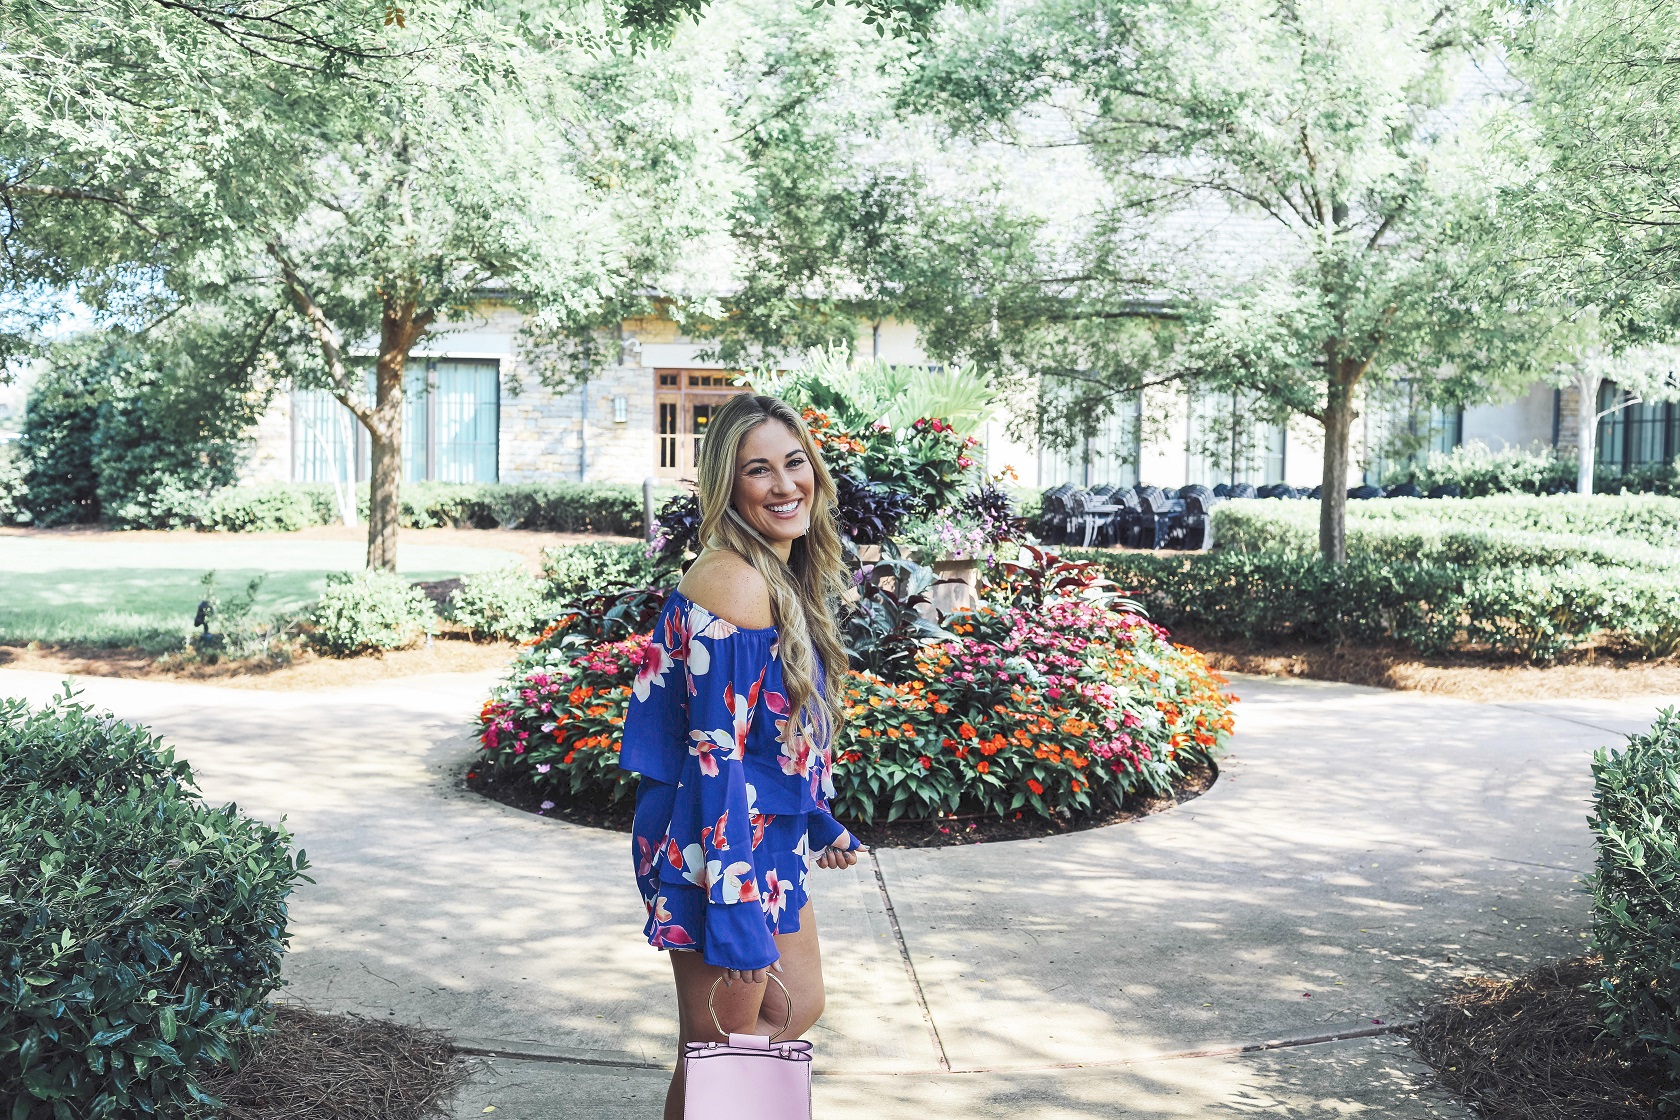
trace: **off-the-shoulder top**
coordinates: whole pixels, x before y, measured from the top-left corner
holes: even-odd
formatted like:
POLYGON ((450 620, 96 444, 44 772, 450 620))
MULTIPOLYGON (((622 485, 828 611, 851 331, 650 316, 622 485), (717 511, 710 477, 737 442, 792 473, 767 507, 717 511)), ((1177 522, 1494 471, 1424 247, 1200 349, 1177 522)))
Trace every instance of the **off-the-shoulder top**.
POLYGON ((744 838, 736 851, 750 851, 751 817, 757 814, 814 814, 809 833, 813 847, 827 846, 843 831, 830 815, 827 802, 832 793, 831 744, 806 718, 798 731, 788 727, 789 709, 776 627, 739 628, 676 592, 671 593, 643 655, 624 724, 620 766, 657 781, 699 789, 699 806, 689 806, 679 797, 671 832, 686 842, 690 829, 679 818, 698 811, 692 831, 695 839, 712 830, 744 838))

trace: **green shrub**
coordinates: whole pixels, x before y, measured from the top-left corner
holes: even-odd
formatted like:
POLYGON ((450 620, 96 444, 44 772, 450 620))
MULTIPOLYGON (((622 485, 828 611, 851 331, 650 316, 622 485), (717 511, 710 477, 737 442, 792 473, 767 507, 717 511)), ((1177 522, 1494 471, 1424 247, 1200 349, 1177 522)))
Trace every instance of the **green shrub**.
POLYGON ((1411 479, 1424 491, 1439 485, 1457 486, 1466 498, 1508 493, 1542 494, 1575 489, 1577 462, 1575 457, 1561 458, 1552 447, 1507 447, 1495 452, 1480 442, 1471 442, 1444 453, 1434 453, 1411 473, 1411 479))
MULTIPOLYGON (((1348 502, 1348 527, 1395 524, 1450 526, 1612 538, 1680 549, 1680 498, 1639 494, 1587 496, 1567 495, 1544 496, 1504 495, 1475 499, 1384 499, 1348 502)), ((1224 541, 1220 526, 1230 527, 1232 517, 1258 517, 1316 526, 1320 507, 1316 501, 1251 500, 1219 503, 1214 510, 1216 541, 1224 541)))
POLYGON ((335 656, 350 656, 371 651, 386 651, 412 647, 436 630, 436 610, 423 592, 395 573, 375 569, 329 574, 324 595, 309 611, 307 640, 318 649, 335 656))
MULTIPOLYGON (((1584 535, 1578 530, 1489 526, 1479 521, 1477 508, 1491 499, 1467 501, 1416 499, 1392 499, 1357 503, 1361 506, 1411 507, 1366 515, 1363 510, 1351 511, 1347 524, 1347 552, 1371 559, 1409 559, 1433 563, 1492 567, 1551 566, 1584 563, 1653 571, 1674 569, 1676 543, 1660 545, 1637 539, 1584 535)), ((1241 500, 1222 503, 1214 508, 1214 540, 1218 548, 1248 551, 1279 549, 1307 554, 1318 551, 1318 503, 1312 501, 1241 500)), ((1656 499, 1671 503, 1680 513, 1680 500, 1656 499)), ((1607 527, 1615 523, 1603 517, 1598 524, 1607 527)))
POLYGON ((648 556, 646 545, 604 542, 587 542, 582 544, 557 546, 543 550, 542 579, 547 597, 554 603, 563 603, 584 595, 655 586, 673 582, 668 568, 662 566, 657 558, 648 556))
POLYGON ((407 484, 402 491, 403 525, 419 528, 445 526, 473 528, 497 528, 565 532, 586 532, 630 536, 644 536, 642 487, 634 484, 553 482, 524 484, 454 484, 428 482, 407 484))
POLYGON ((19 457, 9 448, 0 446, 0 525, 27 524, 32 520, 27 508, 27 494, 24 484, 24 469, 19 457))
POLYGON ((194 521, 197 528, 209 531, 242 532, 286 532, 337 522, 339 515, 332 487, 328 484, 271 484, 230 487, 219 491, 199 504, 194 521))
POLYGON ((38 712, 19 699, 0 701, 0 1092, 9 1120, 150 1116, 178 1118, 201 1114, 206 1100, 198 1082, 210 1067, 231 1061, 235 1042, 264 1024, 263 1000, 281 983, 280 965, 287 938, 287 897, 307 866, 301 851, 293 858, 288 834, 242 816, 234 806, 208 807, 196 795, 191 770, 145 730, 74 704, 68 694, 38 712))
POLYGON ((123 528, 175 528, 195 524, 197 505, 214 491, 233 482, 246 450, 244 438, 267 399, 231 387, 224 379, 182 372, 192 360, 120 331, 89 333, 61 342, 52 348, 44 373, 32 387, 26 406, 20 449, 27 462, 27 506, 38 524, 102 520, 123 528))
POLYGON ((445 616, 467 627, 474 637, 523 638, 535 633, 548 618, 547 604, 541 583, 521 564, 516 563, 498 570, 473 574, 464 578, 461 587, 451 594, 445 616))
POLYGON ((1680 645, 1680 579, 1668 574, 1582 564, 1559 567, 1495 567, 1353 555, 1341 566, 1328 565, 1315 554, 1273 548, 1265 551, 1217 550, 1209 554, 1066 552, 1068 559, 1095 559, 1113 580, 1144 603, 1153 618, 1170 626, 1192 625, 1226 637, 1254 641, 1294 638, 1317 642, 1394 642, 1430 655, 1457 648, 1480 648, 1545 663, 1606 633, 1646 657, 1670 656, 1680 645))
POLYGON ((1595 835, 1596 867, 1590 881, 1593 897, 1593 947, 1603 958, 1605 975, 1600 984, 1601 1008, 1608 1033, 1629 1048, 1653 1053, 1668 1066, 1668 1086, 1660 1101, 1664 1114, 1680 1113, 1680 834, 1674 827, 1680 816, 1680 710, 1666 709, 1647 734, 1631 736, 1623 751, 1599 750, 1594 759, 1595 810, 1588 821, 1595 835))

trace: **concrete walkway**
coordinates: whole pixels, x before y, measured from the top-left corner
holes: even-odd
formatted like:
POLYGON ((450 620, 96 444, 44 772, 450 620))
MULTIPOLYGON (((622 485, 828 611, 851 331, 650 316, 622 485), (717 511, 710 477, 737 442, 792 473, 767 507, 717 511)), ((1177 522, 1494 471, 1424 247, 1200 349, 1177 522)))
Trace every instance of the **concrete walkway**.
MULTIPOLYGON (((1592 863, 1586 819, 1591 751, 1648 725, 1662 701, 1486 704, 1328 684, 1239 679, 1238 737, 1214 789, 1195 802, 1139 822, 1053 839, 930 851, 886 850, 849 871, 812 873, 831 996, 818 1028, 818 1114, 825 1120, 1029 1117, 1035 1120, 1226 1115, 1464 1117, 1386 1029, 1411 1018, 1451 976, 1522 971, 1530 962, 1578 953, 1589 911, 1577 879, 1592 863)), ((675 1030, 668 965, 642 941, 625 837, 525 815, 462 791, 458 779, 475 752, 469 726, 492 678, 452 675, 315 693, 273 693, 98 678, 79 680, 85 699, 152 726, 192 762, 207 795, 274 822, 283 816, 316 868, 295 899, 285 997, 322 1010, 382 1015, 441 1028, 488 1056, 457 1104, 461 1117, 657 1117, 675 1030)), ((43 700, 61 686, 54 676, 0 670, 0 693, 43 700)))

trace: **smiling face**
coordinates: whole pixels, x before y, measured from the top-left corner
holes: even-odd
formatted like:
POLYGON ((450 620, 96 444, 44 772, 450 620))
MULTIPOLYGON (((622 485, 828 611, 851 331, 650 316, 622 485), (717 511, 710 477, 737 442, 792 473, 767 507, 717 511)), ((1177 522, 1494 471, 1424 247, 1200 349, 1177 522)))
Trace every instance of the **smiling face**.
POLYGON ((742 439, 736 457, 734 481, 731 500, 734 508, 753 528, 785 554, 792 541, 804 535, 809 527, 812 496, 815 484, 814 466, 799 439, 782 422, 771 420, 754 427, 742 439))

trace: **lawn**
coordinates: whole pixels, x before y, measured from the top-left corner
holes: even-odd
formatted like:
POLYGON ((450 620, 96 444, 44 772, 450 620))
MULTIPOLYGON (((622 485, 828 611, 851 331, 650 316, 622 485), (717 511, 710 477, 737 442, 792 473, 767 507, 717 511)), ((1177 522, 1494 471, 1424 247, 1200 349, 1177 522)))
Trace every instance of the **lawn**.
MULTIPOLYGON (((160 652, 179 647, 202 595, 200 577, 213 568, 223 598, 240 593, 251 577, 266 576, 257 600, 258 611, 297 610, 318 596, 329 572, 361 568, 366 548, 356 541, 290 539, 269 535, 241 538, 184 533, 126 541, 121 534, 0 536, 0 644, 29 642, 134 647, 160 652)), ((414 580, 435 579, 501 567, 521 560, 516 553, 493 547, 409 544, 400 549, 400 571, 414 580)))

